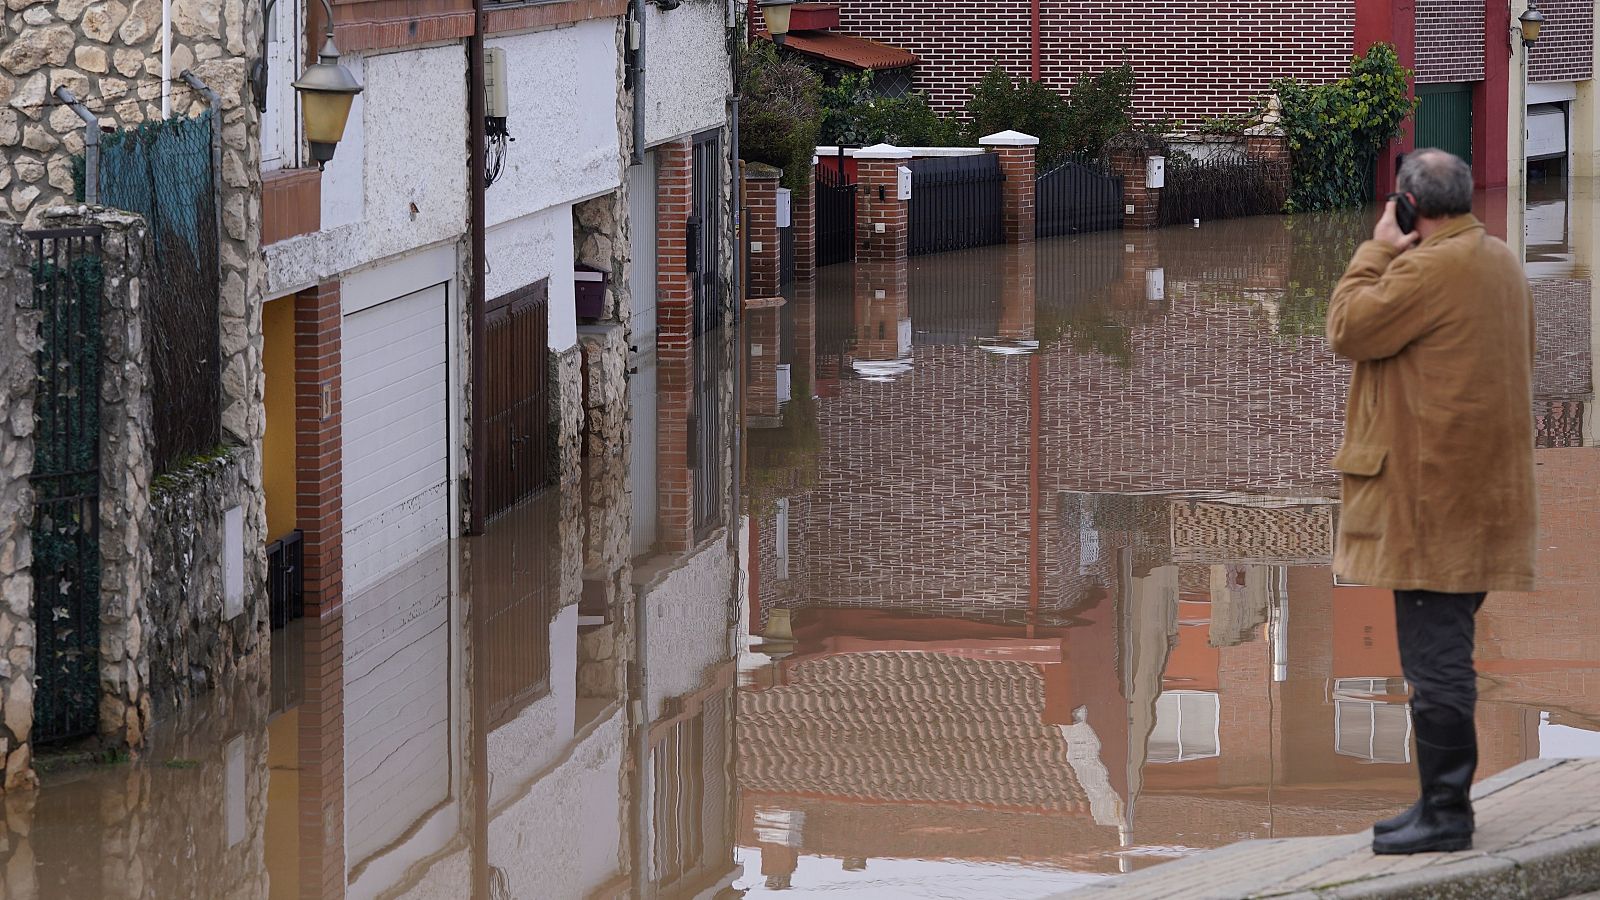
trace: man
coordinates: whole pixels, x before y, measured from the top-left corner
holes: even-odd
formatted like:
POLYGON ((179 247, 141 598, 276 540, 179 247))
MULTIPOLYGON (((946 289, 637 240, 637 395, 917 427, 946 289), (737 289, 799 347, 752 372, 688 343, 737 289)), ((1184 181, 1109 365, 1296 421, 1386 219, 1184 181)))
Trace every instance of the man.
POLYGON ((1326 331, 1334 352, 1355 361, 1343 445, 1333 462, 1342 477, 1343 500, 1334 570, 1345 581, 1393 589, 1402 669, 1410 688, 1422 796, 1408 812, 1375 825, 1374 851, 1383 855, 1469 849, 1474 827, 1469 791, 1476 766, 1474 616, 1489 591, 1531 591, 1536 523, 1531 392, 1534 334, 1531 297, 1520 259, 1471 215, 1472 178, 1468 165, 1450 153, 1428 148, 1407 155, 1397 177, 1399 195, 1416 208, 1415 232, 1402 233, 1391 198, 1372 236, 1357 251, 1331 298, 1326 331))

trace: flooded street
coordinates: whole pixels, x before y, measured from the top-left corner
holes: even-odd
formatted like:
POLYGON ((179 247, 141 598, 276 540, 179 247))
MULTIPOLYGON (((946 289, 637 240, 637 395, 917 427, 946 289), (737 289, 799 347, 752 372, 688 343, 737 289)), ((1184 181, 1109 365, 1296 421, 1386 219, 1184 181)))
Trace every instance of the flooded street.
MULTIPOLYGON (((165 714, 140 759, 41 763, 42 790, 6 796, 0 855, 6 897, 543 898, 768 896, 780 892, 856 898, 1038 897, 1240 839, 1355 832, 1412 801, 1416 780, 1389 592, 1336 582, 1330 568, 1339 503, 1332 469, 1349 369, 1327 350, 1322 321, 1330 288, 1371 226, 1370 211, 1095 234, 882 263, 830 266, 686 357, 646 354, 629 382, 630 444, 621 460, 589 460, 581 482, 551 489, 491 523, 484 535, 437 547, 328 618, 299 620, 273 633, 272 653, 190 709, 165 714)), ((1481 779, 1530 758, 1600 755, 1600 483, 1591 272, 1600 240, 1593 184, 1538 184, 1524 221, 1539 324, 1536 387, 1540 592, 1492 595, 1479 620, 1481 779)), ((1500 195, 1481 198, 1479 214, 1496 234, 1523 227, 1500 195)))

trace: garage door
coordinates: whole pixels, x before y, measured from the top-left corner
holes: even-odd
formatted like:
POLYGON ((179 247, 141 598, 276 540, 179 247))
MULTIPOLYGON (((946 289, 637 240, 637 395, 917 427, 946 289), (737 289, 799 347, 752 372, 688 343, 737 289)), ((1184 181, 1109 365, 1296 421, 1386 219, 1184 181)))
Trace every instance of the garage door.
POLYGON ((381 576, 413 560, 448 536, 446 293, 442 284, 347 315, 343 323, 344 373, 343 466, 345 590, 348 597, 375 583, 381 576))
POLYGON ((1472 83, 1453 83, 1449 84, 1420 84, 1415 87, 1419 104, 1415 117, 1415 146, 1439 148, 1455 154, 1470 163, 1472 159, 1472 83))

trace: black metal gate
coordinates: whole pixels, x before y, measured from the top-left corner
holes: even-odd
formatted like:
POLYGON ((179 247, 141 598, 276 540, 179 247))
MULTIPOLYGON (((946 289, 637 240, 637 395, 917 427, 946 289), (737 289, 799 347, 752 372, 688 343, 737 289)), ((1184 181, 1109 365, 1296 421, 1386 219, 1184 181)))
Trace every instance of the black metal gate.
POLYGON ((31 231, 26 234, 32 249, 33 305, 41 314, 35 408, 35 455, 31 481, 36 496, 32 530, 34 587, 33 602, 36 648, 34 739, 40 743, 95 733, 99 707, 100 556, 98 540, 99 467, 100 313, 103 278, 99 227, 31 231))
POLYGON ((694 334, 698 336, 720 326, 724 320, 724 309, 720 259, 722 230, 721 190, 723 165, 720 150, 720 133, 713 131, 696 137, 693 147, 692 174, 692 206, 688 232, 689 267, 694 291, 694 334))
POLYGON ((1068 161, 1036 179, 1036 237, 1047 237, 1117 229, 1121 228, 1124 213, 1122 179, 1108 172, 1102 163, 1096 160, 1081 158, 1068 161))
POLYGON ((1003 243, 1002 187, 1004 179, 997 154, 985 153, 979 155, 913 160, 908 164, 912 174, 912 189, 909 207, 909 254, 914 256, 1003 243))
POLYGON ((857 186, 849 181, 843 171, 841 158, 841 167, 819 166, 816 172, 814 188, 815 246, 817 267, 853 261, 855 254, 856 195, 857 186))

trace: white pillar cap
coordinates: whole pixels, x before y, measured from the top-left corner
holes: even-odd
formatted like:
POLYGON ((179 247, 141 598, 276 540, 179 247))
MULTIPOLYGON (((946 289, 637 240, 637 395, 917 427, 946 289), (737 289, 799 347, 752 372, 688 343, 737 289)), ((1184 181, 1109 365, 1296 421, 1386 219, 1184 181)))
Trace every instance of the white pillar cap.
POLYGON ((1040 142, 1039 138, 1012 130, 1008 130, 980 138, 979 145, 987 147, 1028 147, 1037 146, 1040 142))

